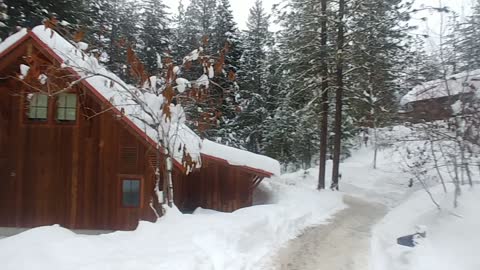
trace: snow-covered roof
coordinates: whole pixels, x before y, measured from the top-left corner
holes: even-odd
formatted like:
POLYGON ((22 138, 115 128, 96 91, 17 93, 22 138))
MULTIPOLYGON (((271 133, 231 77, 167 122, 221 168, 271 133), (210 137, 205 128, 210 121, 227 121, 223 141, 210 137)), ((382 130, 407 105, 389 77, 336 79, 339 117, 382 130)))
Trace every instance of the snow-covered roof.
POLYGON ((204 139, 203 142, 201 152, 203 154, 227 160, 229 164, 234 165, 246 166, 253 168, 265 168, 264 170, 268 169, 268 171, 276 175, 280 175, 280 165, 278 161, 274 159, 261 155, 252 153, 247 151, 231 147, 220 144, 204 139))
POLYGON ((472 93, 476 91, 480 88, 480 70, 472 70, 474 71, 464 72, 448 76, 446 81, 442 79, 435 80, 424 83, 415 87, 401 99, 401 105, 405 105, 411 102, 450 96, 465 93, 472 93))
MULTIPOLYGON (((133 91, 151 107, 156 107, 160 108, 159 97, 147 92, 143 93, 134 87, 125 83, 117 76, 106 69, 96 58, 85 53, 81 49, 85 47, 83 43, 77 47, 51 29, 44 26, 38 26, 29 31, 23 29, 4 40, 0 45, 0 54, 3 54, 25 37, 30 36, 50 51, 64 67, 68 68, 74 73, 78 74, 80 78, 86 78, 81 82, 95 93, 100 99, 111 104, 116 111, 126 116, 122 118, 137 132, 145 135, 149 142, 156 145, 157 132, 147 124, 152 121, 150 116, 133 100, 129 91, 133 91), (101 76, 88 76, 93 74, 98 74, 101 76)), ((173 157, 181 164, 183 153, 181 146, 185 146, 187 151, 194 160, 200 160, 203 155, 217 158, 235 166, 243 166, 267 174, 280 174, 280 167, 279 162, 270 158, 208 141, 204 141, 180 121, 166 124, 171 145, 170 149, 174 149, 173 157)), ((179 106, 172 106, 172 113, 182 114, 183 110, 179 106)))

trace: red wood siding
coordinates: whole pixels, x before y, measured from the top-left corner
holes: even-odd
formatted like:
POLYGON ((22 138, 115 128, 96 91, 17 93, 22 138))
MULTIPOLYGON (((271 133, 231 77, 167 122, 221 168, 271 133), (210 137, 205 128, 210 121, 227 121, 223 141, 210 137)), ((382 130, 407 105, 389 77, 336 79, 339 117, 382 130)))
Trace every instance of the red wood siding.
POLYGON ((199 207, 221 211, 228 212, 252 205, 252 200, 253 192, 252 188, 255 175, 243 171, 233 166, 217 162, 208 161, 205 161, 201 170, 197 170, 185 177, 175 177, 174 180, 175 201, 178 207, 183 211, 190 212, 199 207))
MULTIPOLYGON (((117 111, 113 110, 86 87, 79 87, 74 90, 78 95, 78 111, 76 123, 62 124, 52 119, 46 123, 33 123, 25 120, 25 91, 28 91, 21 82, 13 79, 2 79, 0 83, 0 226, 30 227, 54 224, 76 229, 134 229, 140 220, 155 220, 155 215, 150 207, 155 183, 154 168, 155 153, 151 143, 141 136, 117 115, 117 111), (123 175, 133 175, 142 178, 141 208, 127 208, 121 206, 121 180, 123 175)), ((190 211, 199 206, 224 211, 232 211, 252 204, 252 185, 255 174, 240 167, 231 166, 223 162, 206 159, 204 168, 186 176, 175 166, 174 178, 175 201, 181 210, 190 211)), ((1 59, 0 77, 15 76, 23 57, 28 51, 35 53, 43 50, 30 39, 1 59)), ((51 55, 44 54, 46 60, 56 61, 51 55)), ((54 117, 53 106, 49 117, 54 117)))

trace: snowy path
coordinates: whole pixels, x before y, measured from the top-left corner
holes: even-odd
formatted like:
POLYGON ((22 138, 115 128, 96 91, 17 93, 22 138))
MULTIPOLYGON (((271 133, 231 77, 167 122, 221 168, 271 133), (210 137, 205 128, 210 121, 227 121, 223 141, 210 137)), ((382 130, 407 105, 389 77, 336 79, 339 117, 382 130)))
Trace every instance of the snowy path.
POLYGON ((370 237, 371 228, 386 214, 387 210, 383 205, 365 201, 351 196, 346 196, 344 200, 349 207, 336 215, 330 223, 326 225, 322 225, 308 229, 299 237, 290 241, 278 253, 272 260, 272 270, 339 270, 364 270, 368 269, 370 237))

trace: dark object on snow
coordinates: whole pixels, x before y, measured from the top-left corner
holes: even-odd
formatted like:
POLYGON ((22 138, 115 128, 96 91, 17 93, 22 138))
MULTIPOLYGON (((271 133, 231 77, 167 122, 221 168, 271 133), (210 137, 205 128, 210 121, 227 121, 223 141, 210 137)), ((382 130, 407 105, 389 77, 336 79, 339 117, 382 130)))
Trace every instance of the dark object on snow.
POLYGON ((417 244, 416 239, 420 238, 424 238, 426 237, 426 233, 424 232, 422 233, 417 233, 401 237, 397 238, 397 244, 404 246, 411 247, 415 247, 416 245, 417 244))
POLYGON ((406 236, 405 236, 397 238, 397 244, 404 246, 411 247, 415 247, 414 236, 416 235, 408 235, 406 236))

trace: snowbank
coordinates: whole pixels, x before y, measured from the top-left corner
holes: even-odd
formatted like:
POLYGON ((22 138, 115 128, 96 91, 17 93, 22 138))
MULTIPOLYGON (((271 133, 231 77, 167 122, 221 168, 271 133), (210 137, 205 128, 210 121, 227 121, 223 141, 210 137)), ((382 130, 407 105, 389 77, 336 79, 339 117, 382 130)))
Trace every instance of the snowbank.
POLYGON ((447 82, 442 79, 426 82, 422 84, 415 87, 409 92, 401 99, 401 105, 405 105, 410 102, 455 95, 462 93, 466 93, 475 92, 479 89, 480 85, 480 70, 472 70, 474 71, 465 72, 452 75, 447 77, 447 82))
MULTIPOLYGON (((425 191, 419 191, 414 194, 405 202, 390 212, 374 229, 372 241, 372 270, 448 270, 452 269, 467 270, 480 270, 480 262, 477 249, 480 238, 478 231, 480 227, 480 217, 478 213, 478 206, 480 202, 480 190, 465 191, 460 198, 460 207, 452 209, 452 193, 444 194, 442 187, 438 186, 432 189, 432 193, 442 206, 441 212, 433 205, 425 191), (415 233, 415 225, 425 225, 427 229, 427 238, 422 240, 419 246, 412 248, 396 245, 396 238, 402 236, 415 233)), ((451 186, 449 190, 454 190, 451 186)))
POLYGON ((278 249, 281 245, 301 232, 305 227, 323 223, 335 212, 344 208, 341 194, 337 192, 320 192, 275 183, 271 181, 266 181, 261 188, 270 195, 269 204, 245 208, 232 213, 223 213, 198 209, 194 215, 182 215, 173 209, 157 223, 142 222, 135 232, 118 232, 97 236, 78 235, 66 229, 56 226, 42 227, 30 230, 18 235, 0 240, 0 269, 5 270, 14 270, 31 269, 42 270, 67 269, 71 270, 126 269, 159 270, 164 269, 187 270, 215 270, 262 269, 259 263, 263 257, 278 249))
POLYGON ((275 175, 280 176, 280 164, 277 160, 261 155, 255 154, 250 152, 227 146, 223 145, 204 139, 202 145, 201 153, 223 159, 227 161, 230 165, 246 166, 254 168, 273 173, 275 175))

